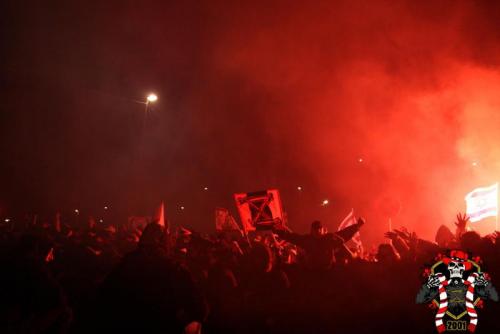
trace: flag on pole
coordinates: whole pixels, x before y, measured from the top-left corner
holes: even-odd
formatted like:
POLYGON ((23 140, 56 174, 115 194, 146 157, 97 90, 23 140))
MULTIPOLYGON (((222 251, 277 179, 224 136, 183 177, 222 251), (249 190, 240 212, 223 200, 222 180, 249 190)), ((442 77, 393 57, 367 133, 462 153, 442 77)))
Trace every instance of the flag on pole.
POLYGON ((238 193, 233 195, 236 203, 243 227, 245 232, 256 230, 258 226, 261 230, 270 229, 275 225, 279 223, 284 223, 283 216, 283 210, 278 189, 271 189, 267 190, 247 193, 238 193))
POLYGON ((157 222, 160 226, 164 226, 165 228, 165 219, 164 206, 164 202, 161 202, 160 206, 157 212, 156 218, 157 222))
POLYGON ((477 222, 485 218, 490 217, 498 217, 498 182, 490 186, 478 188, 467 194, 465 198, 466 204, 466 213, 470 220, 470 222, 477 222))
POLYGON ((215 218, 216 230, 219 231, 240 231, 240 229, 235 220, 229 212, 228 209, 222 208, 216 208, 215 211, 215 218))
MULTIPOLYGON (((338 231, 340 231, 352 225, 357 224, 357 220, 354 214, 354 210, 352 208, 351 211, 344 219, 340 224, 337 230, 338 231)), ((359 231, 357 231, 351 239, 359 251, 362 251, 363 249, 359 231)))

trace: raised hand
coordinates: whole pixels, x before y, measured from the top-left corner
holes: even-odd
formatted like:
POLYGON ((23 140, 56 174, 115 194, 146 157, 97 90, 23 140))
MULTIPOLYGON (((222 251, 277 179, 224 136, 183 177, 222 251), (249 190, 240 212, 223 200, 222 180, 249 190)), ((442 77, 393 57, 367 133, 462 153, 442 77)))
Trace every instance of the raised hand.
POLYGON ((457 230, 461 231, 465 231, 468 223, 469 221, 469 217, 465 214, 460 214, 460 213, 456 215, 457 221, 455 224, 457 228, 457 230))
POLYGON ((395 232, 402 238, 406 240, 409 240, 411 238, 411 234, 406 227, 402 227, 399 229, 395 229, 395 232))
POLYGON ((384 234, 385 237, 392 240, 396 239, 398 236, 398 234, 396 232, 390 231, 384 234))

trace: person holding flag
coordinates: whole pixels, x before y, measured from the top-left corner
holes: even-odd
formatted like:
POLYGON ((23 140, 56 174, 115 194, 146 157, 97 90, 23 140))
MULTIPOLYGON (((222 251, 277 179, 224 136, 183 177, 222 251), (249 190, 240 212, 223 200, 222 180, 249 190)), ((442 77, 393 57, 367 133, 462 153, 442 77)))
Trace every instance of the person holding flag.
POLYGON ((351 239, 365 223, 364 219, 359 218, 356 222, 334 233, 328 233, 320 221, 313 221, 311 224, 310 234, 302 235, 293 232, 280 226, 275 228, 275 232, 283 239, 291 243, 296 245, 304 250, 306 254, 306 266, 312 270, 326 270, 332 267, 335 262, 341 258, 344 259, 351 257, 353 255, 345 245, 345 242, 351 239))
POLYGON ((341 236, 346 242, 350 240, 354 244, 357 251, 360 256, 363 252, 363 246, 361 240, 359 229, 364 223, 364 219, 361 218, 357 219, 354 214, 354 209, 351 209, 350 213, 344 219, 339 226, 337 230, 337 234, 341 236))

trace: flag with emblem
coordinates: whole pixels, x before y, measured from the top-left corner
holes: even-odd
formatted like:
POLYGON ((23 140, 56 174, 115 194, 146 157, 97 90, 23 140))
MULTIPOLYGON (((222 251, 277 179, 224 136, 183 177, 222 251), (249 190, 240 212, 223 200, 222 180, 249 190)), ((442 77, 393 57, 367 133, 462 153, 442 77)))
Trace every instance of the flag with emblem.
POLYGON ((270 189, 268 190, 245 193, 234 194, 234 198, 236 203, 243 227, 245 232, 259 229, 263 230, 270 229, 275 225, 284 222, 284 218, 282 206, 278 189, 270 189))

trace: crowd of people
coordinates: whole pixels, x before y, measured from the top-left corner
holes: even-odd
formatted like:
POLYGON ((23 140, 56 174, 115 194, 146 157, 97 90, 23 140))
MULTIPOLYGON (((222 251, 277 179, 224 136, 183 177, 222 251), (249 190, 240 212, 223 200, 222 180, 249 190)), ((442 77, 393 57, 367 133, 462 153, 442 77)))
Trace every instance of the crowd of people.
MULTIPOLYGON (((297 234, 278 224, 271 230, 242 233, 235 231, 219 231, 211 235, 204 235, 185 228, 170 229, 154 221, 142 227, 129 224, 97 224, 92 220, 84 226, 75 226, 59 218, 56 223, 15 220, 0 224, 0 259, 2 270, 0 277, 0 333, 110 333, 120 332, 151 333, 431 333, 435 331, 433 320, 435 312, 430 306, 416 304, 415 297, 425 279, 423 275, 425 265, 430 263, 438 253, 451 249, 463 249, 484 259, 484 268, 494 280, 500 276, 500 235, 481 236, 467 229, 467 217, 458 214, 455 232, 444 226, 439 227, 434 241, 420 239, 415 233, 404 229, 388 231, 385 236, 388 241, 379 245, 375 252, 367 252, 348 243, 366 222, 362 219, 338 232, 328 234, 319 221, 312 222, 310 234, 297 234)), ((500 327, 495 316, 500 309, 498 303, 487 303, 480 311, 478 329, 489 334, 500 327)))

